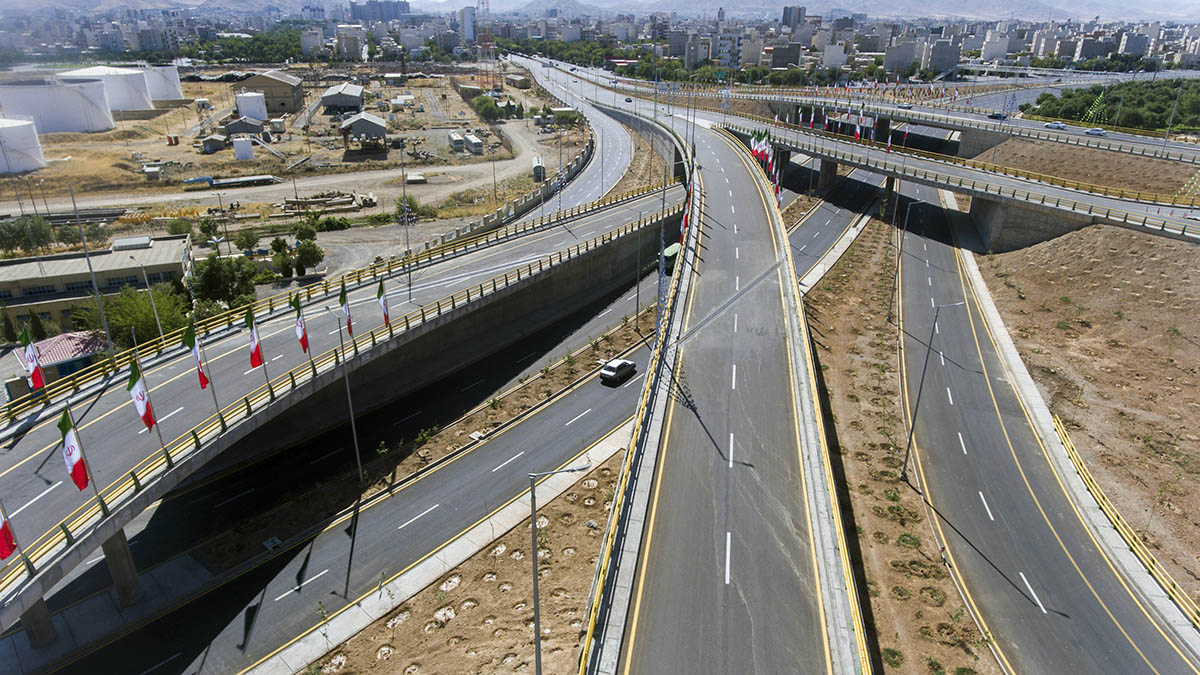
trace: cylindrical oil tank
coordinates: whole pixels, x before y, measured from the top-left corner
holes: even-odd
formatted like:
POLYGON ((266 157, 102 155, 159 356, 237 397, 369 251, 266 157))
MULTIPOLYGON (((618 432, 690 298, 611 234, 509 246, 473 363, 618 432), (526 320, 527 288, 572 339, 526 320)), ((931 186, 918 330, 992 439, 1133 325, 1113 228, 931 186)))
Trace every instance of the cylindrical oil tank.
POLYGON ((59 74, 60 79, 67 81, 98 79, 103 81, 110 110, 117 111, 150 110, 154 107, 151 98, 144 70, 106 66, 97 66, 65 72, 59 74))
POLYGON ((0 174, 21 173, 41 168, 46 165, 34 122, 28 119, 0 118, 0 174))
POLYGON ((109 105, 104 84, 100 79, 80 80, 68 82, 52 80, 29 80, 0 83, 0 109, 5 115, 32 118, 39 133, 76 132, 94 132, 110 130, 115 126, 109 105))
POLYGON ((145 77, 151 99, 156 101, 165 100, 179 100, 184 98, 177 67, 173 65, 151 65, 144 68, 145 77))

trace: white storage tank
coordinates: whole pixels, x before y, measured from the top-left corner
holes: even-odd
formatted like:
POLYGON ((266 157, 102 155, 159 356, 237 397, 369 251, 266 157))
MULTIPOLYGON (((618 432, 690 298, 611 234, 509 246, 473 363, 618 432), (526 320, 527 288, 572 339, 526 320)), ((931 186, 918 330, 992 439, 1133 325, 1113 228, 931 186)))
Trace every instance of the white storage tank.
POLYGON ((266 121, 270 119, 268 112, 264 94, 260 92, 240 91, 235 94, 235 101, 238 115, 242 117, 247 117, 262 121, 266 121))
POLYGON ((9 82, 0 84, 0 108, 6 116, 24 116, 32 119, 39 133, 77 132, 96 132, 110 130, 114 125, 103 82, 97 79, 66 82, 55 80, 30 80, 9 82))
POLYGON ((253 159, 254 154, 251 140, 246 137, 239 137, 232 140, 236 160, 248 160, 253 159))
POLYGON ((65 81, 73 81, 98 79, 103 82, 110 110, 117 111, 150 110, 154 107, 150 95, 144 70, 103 66, 96 66, 60 73, 59 78, 65 81))
POLYGON ((21 173, 41 168, 46 165, 33 120, 26 119, 0 118, 0 174, 21 173))
POLYGON ((179 100, 184 98, 177 67, 173 65, 152 65, 144 67, 144 72, 151 99, 156 101, 167 100, 179 100))

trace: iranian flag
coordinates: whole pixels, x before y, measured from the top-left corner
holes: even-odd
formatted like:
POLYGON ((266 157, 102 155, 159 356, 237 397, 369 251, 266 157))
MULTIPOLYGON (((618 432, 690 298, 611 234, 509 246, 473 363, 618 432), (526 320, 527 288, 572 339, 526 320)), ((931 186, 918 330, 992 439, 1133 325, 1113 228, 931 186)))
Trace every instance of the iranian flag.
POLYGON ((189 324, 183 336, 183 343, 189 350, 195 362, 201 389, 205 389, 210 381, 205 373, 198 342, 196 338, 195 331, 194 320, 189 324))
POLYGON ((83 456, 78 437, 71 421, 68 410, 64 410, 58 426, 62 434, 63 456, 68 473, 79 490, 85 489, 89 483, 88 471, 83 456))
POLYGON ((377 290, 377 299, 382 311, 384 323, 385 326, 390 326, 390 318, 388 304, 386 295, 384 291, 384 286, 383 281, 381 278, 377 290))
MULTIPOLYGON (((137 413, 149 430, 155 425, 155 419, 150 400, 144 377, 136 359, 131 365, 130 375, 127 385, 127 389, 133 401, 137 413)), ((68 458, 68 467, 70 470, 70 462, 68 458)))
POLYGON ((252 307, 248 307, 245 319, 246 324, 250 331, 251 346, 250 359, 251 369, 264 365, 260 341, 252 307))
POLYGON ((887 153, 891 152, 892 141, 892 137, 890 131, 888 135, 887 149, 887 153))
POLYGON ((16 551, 16 544, 15 539, 12 533, 11 526, 8 520, 6 519, 0 521, 0 560, 7 559, 10 555, 16 551))
POLYGON ((20 333, 19 338, 24 347, 25 365, 31 388, 35 391, 41 389, 45 386, 45 382, 42 370, 40 366, 36 349, 29 335, 28 327, 24 327, 20 333))
POLYGON ((309 348, 306 327, 303 317, 300 303, 299 294, 292 296, 290 303, 296 313, 295 322, 295 333, 303 352, 307 353, 309 348))
POLYGON ((345 317, 348 336, 352 337, 353 333, 351 313, 346 291, 344 278, 341 284, 341 289, 339 299, 339 303, 345 317))

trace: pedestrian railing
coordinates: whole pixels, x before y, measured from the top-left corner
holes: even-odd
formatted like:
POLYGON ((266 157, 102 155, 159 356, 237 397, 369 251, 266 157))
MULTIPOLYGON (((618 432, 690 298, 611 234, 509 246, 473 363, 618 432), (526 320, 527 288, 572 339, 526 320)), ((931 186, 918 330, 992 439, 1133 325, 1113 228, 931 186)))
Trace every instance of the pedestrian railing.
POLYGON ((9 592, 53 561, 82 537, 92 532, 102 521, 182 460, 222 437, 234 426, 273 404, 280 395, 291 392, 378 345, 382 345, 407 331, 485 298, 612 242, 651 228, 682 213, 683 205, 676 205, 571 247, 548 255, 390 320, 389 325, 378 327, 348 340, 343 347, 331 349, 305 363, 279 375, 228 405, 171 441, 135 465, 121 478, 104 487, 59 522, 56 526, 25 546, 25 561, 14 555, 0 571, 0 597, 8 597, 9 592))
MULTIPOLYGON (((567 220, 599 211, 664 189, 664 184, 654 186, 617 195, 611 195, 591 203, 563 210, 525 222, 513 224, 475 235, 454 239, 428 250, 382 261, 321 281, 255 301, 249 305, 256 317, 269 318, 277 312, 291 312, 289 301, 297 293, 305 303, 339 294, 342 282, 350 289, 415 270, 551 227, 567 220)), ((10 423, 32 412, 77 393, 85 387, 128 368, 134 359, 134 349, 127 349, 68 376, 49 383, 39 392, 27 394, 11 401, 4 407, 4 415, 10 423)), ((196 334, 207 337, 214 332, 241 325, 248 307, 243 305, 196 322, 196 334)), ((173 350, 182 352, 182 328, 139 344, 137 356, 146 359, 173 350)))
POLYGON ((1183 613, 1195 628, 1200 629, 1200 608, 1188 593, 1175 581, 1170 573, 1155 557, 1136 530, 1126 521, 1091 474, 1075 447, 1064 425, 1058 416, 1053 415, 1053 424, 1073 465, 1083 482, 1113 526, 1160 586, 1183 613))

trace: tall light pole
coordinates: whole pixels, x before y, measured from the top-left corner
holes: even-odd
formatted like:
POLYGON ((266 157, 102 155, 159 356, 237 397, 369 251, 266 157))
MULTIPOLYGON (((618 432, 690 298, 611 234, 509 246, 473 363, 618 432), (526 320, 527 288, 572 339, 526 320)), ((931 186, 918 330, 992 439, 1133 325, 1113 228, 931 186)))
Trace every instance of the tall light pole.
POLYGON ((145 266, 132 255, 128 258, 137 264, 141 269, 146 287, 147 293, 149 295, 160 338, 162 338, 164 333, 159 317, 149 281, 147 272, 145 266))
POLYGON ((73 209, 77 226, 81 239, 81 243, 90 278, 93 291, 95 296, 107 343, 110 359, 115 362, 115 351, 104 309, 102 297, 99 290, 87 246, 86 235, 79 214, 73 191, 73 185, 69 185, 73 209))
POLYGON ((538 568, 537 506, 536 501, 536 483, 538 479, 560 473, 576 473, 590 470, 591 464, 581 466, 537 473, 529 473, 531 512, 531 554, 533 582, 534 636, 535 660, 535 675, 542 675, 542 664, 540 640, 541 633, 540 624, 540 614, 538 568))
POLYGON ((908 462, 912 444, 913 434, 915 427, 927 366, 932 349, 933 340, 936 333, 937 323, 940 309, 964 305, 964 301, 935 306, 934 320, 931 326, 929 339, 927 343, 927 350, 923 364, 915 403, 910 423, 904 458, 900 477, 902 481, 907 481, 908 462))
POLYGON ((356 428, 354 412, 348 375, 348 360, 345 354, 344 339, 342 335, 342 317, 332 311, 327 304, 323 309, 334 317, 338 323, 339 345, 343 355, 343 365, 342 369, 347 398, 353 442, 360 485, 364 480, 359 444, 356 428))
MULTIPOLYGON (((912 200, 906 208, 906 214, 903 223, 903 230, 900 232, 898 249, 896 261, 896 269, 894 275, 893 291, 889 297, 889 304, 887 320, 890 324, 892 320, 893 306, 894 298, 899 291, 898 286, 899 270, 902 260, 903 240, 908 228, 907 227, 908 220, 912 206, 919 202, 912 200)), ((896 203, 893 207, 893 220, 892 225, 895 226, 895 218, 898 211, 899 200, 901 195, 898 185, 894 192, 896 203)))

